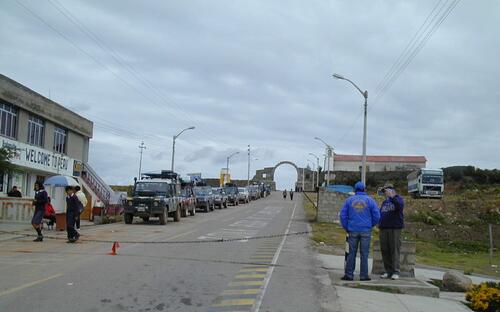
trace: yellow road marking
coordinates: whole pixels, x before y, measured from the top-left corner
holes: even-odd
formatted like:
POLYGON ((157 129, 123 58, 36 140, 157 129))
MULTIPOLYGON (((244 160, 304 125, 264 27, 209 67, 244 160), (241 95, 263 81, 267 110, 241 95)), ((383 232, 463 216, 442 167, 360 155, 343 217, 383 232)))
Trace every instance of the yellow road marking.
POLYGON ((229 283, 229 287, 246 286, 260 286, 264 285, 264 282, 262 281, 239 281, 237 282, 233 282, 229 283))
POLYGON ((236 279, 254 279, 265 278, 266 276, 266 274, 240 274, 235 276, 236 279))
POLYGON ((223 297, 225 295, 248 295, 259 294, 261 289, 260 288, 257 288, 253 289, 236 289, 226 290, 222 293, 223 297))
POLYGON ((0 297, 19 291, 33 286, 59 277, 63 275, 64 274, 60 273, 49 277, 35 281, 29 283, 13 288, 0 292, 0 297))
POLYGON ((267 272, 268 270, 268 268, 244 268, 246 269, 242 269, 238 272, 267 272))
POLYGON ((252 305, 256 302, 255 301, 254 299, 232 299, 230 300, 221 300, 221 301, 217 303, 212 305, 214 307, 222 307, 231 306, 248 305, 252 305))

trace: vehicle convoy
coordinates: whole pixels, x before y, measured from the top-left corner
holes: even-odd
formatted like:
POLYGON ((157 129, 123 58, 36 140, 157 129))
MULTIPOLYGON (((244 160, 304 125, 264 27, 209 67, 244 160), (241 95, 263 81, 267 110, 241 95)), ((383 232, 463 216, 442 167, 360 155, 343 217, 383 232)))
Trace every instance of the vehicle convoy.
POLYGON ((240 203, 248 203, 250 202, 250 198, 249 193, 247 188, 243 187, 239 187, 238 190, 238 198, 240 203))
POLYGON ((205 212, 213 211, 215 207, 215 202, 214 197, 211 186, 197 186, 193 188, 196 198, 196 208, 201 208, 205 212))
POLYGON ((423 168, 414 171, 407 176, 408 182, 408 193, 412 195, 413 198, 421 197, 438 198, 442 198, 444 189, 443 169, 431 169, 423 168))
POLYGON ((181 217, 187 217, 188 212, 190 216, 194 216, 196 213, 196 198, 193 190, 192 183, 188 182, 181 181, 181 192, 180 196, 181 204, 181 217))
POLYGON ((257 185, 252 185, 248 186, 249 195, 251 200, 256 200, 260 198, 260 193, 257 185))
POLYGON ((223 188, 212 188, 212 190, 214 197, 215 204, 219 209, 226 208, 227 208, 228 202, 228 197, 223 188))
POLYGON ((238 188, 237 186, 233 184, 227 183, 224 189, 228 197, 228 202, 234 206, 239 205, 238 188))
POLYGON ((151 217, 158 217, 161 225, 166 225, 168 217, 173 217, 175 222, 180 221, 181 215, 181 205, 180 196, 181 186, 177 173, 167 170, 165 170, 160 173, 151 173, 143 174, 140 180, 135 182, 132 197, 128 197, 124 206, 124 220, 126 224, 131 224, 134 217, 140 217, 145 222, 149 221, 151 217))

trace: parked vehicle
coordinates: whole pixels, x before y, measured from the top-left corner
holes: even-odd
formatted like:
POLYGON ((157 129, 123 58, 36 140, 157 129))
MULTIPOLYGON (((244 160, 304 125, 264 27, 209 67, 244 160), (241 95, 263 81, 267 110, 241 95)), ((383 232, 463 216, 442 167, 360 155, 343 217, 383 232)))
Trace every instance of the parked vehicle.
POLYGON ((412 195, 412 197, 427 197, 442 198, 444 190, 443 169, 431 169, 423 168, 414 171, 407 176, 408 182, 408 193, 412 195))
POLYGON ((155 173, 143 174, 143 178, 135 183, 132 197, 127 198, 124 209, 124 220, 126 224, 131 224, 134 217, 141 217, 146 223, 152 217, 158 217, 160 224, 165 225, 169 216, 173 218, 175 222, 180 221, 181 215, 180 193, 181 187, 178 176, 175 172, 165 170, 160 173, 155 173))
POLYGON ((214 196, 212 190, 212 188, 208 186, 197 186, 193 188, 195 194, 196 200, 196 208, 201 208, 205 212, 213 211, 215 208, 215 203, 214 196))
POLYGON ((212 188, 212 193, 213 191, 214 197, 215 205, 219 207, 219 209, 222 209, 222 207, 227 208, 228 202, 228 196, 225 192, 223 188, 212 188))
POLYGON ((248 189, 244 187, 240 187, 239 189, 238 187, 238 199, 240 203, 248 203, 250 202, 250 198, 249 194, 248 189))
POLYGON ((259 199, 260 195, 260 193, 258 189, 258 186, 254 185, 252 185, 248 187, 249 195, 251 200, 255 200, 259 199))
POLYGON ((226 185, 224 188, 225 191, 228 196, 228 202, 234 206, 239 205, 238 188, 236 185, 230 184, 226 184, 226 185))
POLYGON ((192 186, 189 184, 183 184, 185 183, 181 184, 182 187, 180 196, 181 202, 181 217, 187 217, 188 213, 193 217, 196 213, 196 198, 194 194, 192 186))

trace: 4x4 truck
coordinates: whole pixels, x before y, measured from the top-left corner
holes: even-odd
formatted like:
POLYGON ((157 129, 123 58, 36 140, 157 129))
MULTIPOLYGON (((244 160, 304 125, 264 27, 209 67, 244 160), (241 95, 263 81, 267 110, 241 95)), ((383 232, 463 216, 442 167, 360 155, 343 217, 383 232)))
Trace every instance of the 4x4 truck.
POLYGON ((166 225, 168 217, 172 217, 176 223, 181 220, 181 202, 180 197, 181 185, 177 174, 171 171, 162 171, 160 174, 154 173, 143 174, 140 180, 136 181, 134 187, 133 196, 128 198, 124 206, 124 220, 126 224, 132 224, 134 216, 142 218, 144 222, 148 222, 150 218, 159 218, 160 225, 166 225))

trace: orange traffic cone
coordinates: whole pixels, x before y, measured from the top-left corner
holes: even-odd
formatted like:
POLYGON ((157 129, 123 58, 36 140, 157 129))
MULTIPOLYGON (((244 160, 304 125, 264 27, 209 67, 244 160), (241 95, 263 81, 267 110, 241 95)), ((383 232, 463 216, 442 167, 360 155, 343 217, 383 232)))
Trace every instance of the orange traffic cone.
POLYGON ((118 242, 114 242, 112 247, 112 251, 109 253, 108 254, 108 255, 112 255, 113 256, 117 255, 117 250, 120 246, 118 242))

